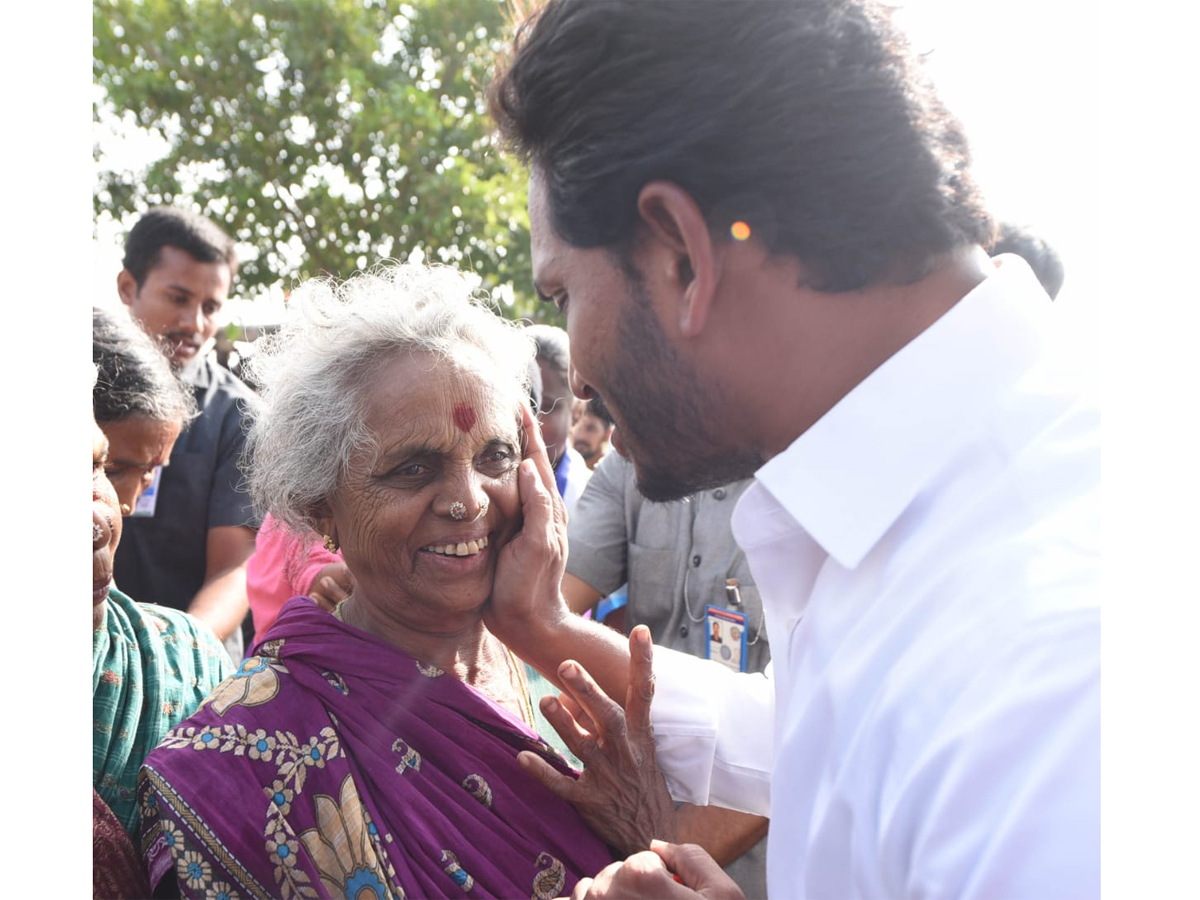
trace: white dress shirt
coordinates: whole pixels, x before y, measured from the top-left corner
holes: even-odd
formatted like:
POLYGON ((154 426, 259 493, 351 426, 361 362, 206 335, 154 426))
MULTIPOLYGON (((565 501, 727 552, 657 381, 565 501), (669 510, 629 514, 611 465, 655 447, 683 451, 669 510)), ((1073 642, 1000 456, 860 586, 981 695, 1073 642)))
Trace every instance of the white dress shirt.
POLYGON ((1056 334, 1055 309, 1023 261, 1004 255, 991 275, 939 320, 870 375, 784 452, 763 466, 739 503, 732 523, 761 591, 773 657, 767 676, 741 675, 683 655, 656 649, 657 688, 653 716, 660 765, 676 798, 769 814, 768 885, 771 898, 973 897, 1003 900, 1099 896, 1099 414, 1078 389, 1068 342, 1056 334))

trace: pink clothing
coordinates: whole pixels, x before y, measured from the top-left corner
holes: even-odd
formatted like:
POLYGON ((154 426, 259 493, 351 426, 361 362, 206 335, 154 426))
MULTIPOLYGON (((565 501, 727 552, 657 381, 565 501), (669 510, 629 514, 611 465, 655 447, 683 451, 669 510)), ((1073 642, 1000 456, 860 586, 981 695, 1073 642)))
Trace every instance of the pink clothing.
POLYGON ((315 535, 299 536, 268 513, 264 519, 256 538, 256 547, 247 564, 247 592, 255 629, 254 644, 271 627, 285 602, 293 596, 307 595, 318 572, 327 565, 342 561, 341 553, 330 553, 315 535))

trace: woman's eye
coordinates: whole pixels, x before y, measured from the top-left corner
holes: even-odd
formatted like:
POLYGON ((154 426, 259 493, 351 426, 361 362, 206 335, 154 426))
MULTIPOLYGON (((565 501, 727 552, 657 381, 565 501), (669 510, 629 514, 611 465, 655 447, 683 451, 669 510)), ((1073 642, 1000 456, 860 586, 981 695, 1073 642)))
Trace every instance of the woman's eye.
POLYGON ((507 467, 514 457, 512 450, 506 447, 494 447, 487 450, 481 455, 481 464, 491 469, 498 469, 507 467))

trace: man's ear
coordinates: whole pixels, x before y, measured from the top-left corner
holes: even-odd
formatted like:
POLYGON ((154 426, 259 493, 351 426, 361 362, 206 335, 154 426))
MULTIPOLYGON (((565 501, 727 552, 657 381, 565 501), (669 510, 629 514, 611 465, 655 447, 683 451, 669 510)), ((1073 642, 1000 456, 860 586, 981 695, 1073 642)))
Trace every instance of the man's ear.
POLYGON ((638 209, 645 227, 662 252, 657 255, 666 271, 658 274, 677 286, 679 291, 679 330, 684 337, 696 337, 704 330, 720 276, 720 260, 703 214, 691 196, 676 184, 665 181, 652 181, 643 186, 638 196, 638 209))
POLYGON ((127 306, 131 306, 137 295, 137 283, 135 278, 131 272, 127 269, 122 269, 117 278, 118 293, 123 303, 127 306))

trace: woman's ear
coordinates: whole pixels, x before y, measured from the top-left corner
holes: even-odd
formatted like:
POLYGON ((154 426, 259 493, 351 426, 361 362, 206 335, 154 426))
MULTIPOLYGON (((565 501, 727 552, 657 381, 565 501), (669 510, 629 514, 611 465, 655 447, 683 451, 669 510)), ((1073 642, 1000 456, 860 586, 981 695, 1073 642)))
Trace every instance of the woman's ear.
POLYGON ((307 514, 314 527, 322 538, 328 537, 333 539, 334 543, 340 544, 336 524, 330 504, 325 500, 308 508, 307 514))
POLYGON ((638 209, 650 242, 639 249, 652 255, 648 262, 657 277, 663 277, 678 298, 678 320, 680 333, 685 337, 696 337, 704 330, 720 276, 720 258, 703 215, 693 198, 675 183, 664 181, 652 181, 643 186, 638 196, 638 209))

